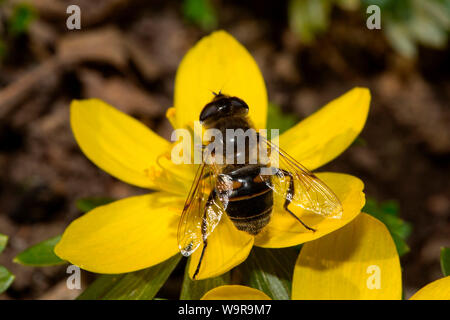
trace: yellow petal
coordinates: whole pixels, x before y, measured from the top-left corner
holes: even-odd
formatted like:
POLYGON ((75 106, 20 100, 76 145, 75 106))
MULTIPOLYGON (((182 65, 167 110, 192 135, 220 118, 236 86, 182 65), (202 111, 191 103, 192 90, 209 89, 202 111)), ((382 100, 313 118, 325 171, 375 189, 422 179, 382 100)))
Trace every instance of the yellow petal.
POLYGON ((184 199, 161 192, 132 197, 117 201, 104 206, 98 207, 72 222, 65 231, 61 240, 55 248, 55 253, 61 258, 89 271, 99 273, 121 273, 130 272, 158 264, 179 252, 177 242, 177 226, 184 203, 184 199))
POLYGON ((322 108, 298 124, 281 135, 279 139, 279 143, 281 148, 307 168, 313 170, 325 164, 333 159, 346 150, 359 134, 364 126, 368 114, 370 101, 370 93, 368 89, 364 88, 355 88, 340 97, 332 101, 322 108))
POLYGON ((325 237, 305 244, 302 248, 294 269, 292 293, 292 299, 401 299, 402 290, 401 281, 401 271, 399 259, 393 239, 384 224, 371 216, 363 213, 357 217, 354 221, 343 228, 325 237))
POLYGON ((220 286, 213 289, 207 292, 200 300, 272 300, 266 294, 259 290, 250 287, 238 285, 223 285, 225 286, 220 286))
POLYGON ((263 77, 255 61, 249 53, 238 41, 225 31, 217 31, 199 41, 184 57, 177 71, 175 85, 174 105, 176 109, 176 119, 177 127, 183 127, 191 125, 194 121, 198 121, 200 113, 203 107, 213 99, 213 92, 236 96, 244 100, 249 106, 249 114, 257 129, 265 128, 267 113, 267 93, 263 77))
POLYGON ((100 168, 117 178, 123 181, 140 187, 155 188, 155 177, 150 170, 157 168, 157 156, 170 149, 170 143, 159 136, 137 120, 123 113, 98 99, 89 99, 87 100, 74 100, 71 105, 71 125, 75 138, 85 155, 100 168))
POLYGON ((414 294, 409 300, 450 300, 450 276, 448 276, 437 280, 427 285, 414 294))
MULTIPOLYGON (((223 215, 219 224, 208 238, 208 242, 198 275, 196 277, 197 280, 213 277, 223 274, 244 261, 250 252, 254 241, 254 237, 245 232, 238 230, 226 215, 223 215)), ((190 260, 189 273, 192 279, 198 264, 203 246, 203 245, 194 252, 190 260)))
POLYGON ((167 119, 170 123, 173 128, 176 128, 176 111, 174 107, 171 107, 167 109, 166 113, 166 117, 167 119))
POLYGON ((263 247, 274 248, 287 247, 296 245, 319 238, 342 227, 354 219, 360 212, 365 203, 365 196, 362 191, 364 187, 362 181, 357 178, 350 175, 335 173, 317 173, 316 175, 332 189, 339 199, 343 207, 343 213, 341 219, 331 218, 325 218, 319 215, 312 213, 303 212, 297 208, 289 207, 308 225, 316 229, 315 232, 308 231, 297 221, 282 208, 277 206, 272 214, 270 222, 255 239, 255 245, 263 247))

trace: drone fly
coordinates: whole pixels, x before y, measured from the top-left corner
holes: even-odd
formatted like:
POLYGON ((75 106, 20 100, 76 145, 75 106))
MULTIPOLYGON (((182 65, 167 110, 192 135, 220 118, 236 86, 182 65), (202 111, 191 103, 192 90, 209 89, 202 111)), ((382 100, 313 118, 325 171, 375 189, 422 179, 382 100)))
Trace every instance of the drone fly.
MULTIPOLYGON (((244 152, 236 152, 237 137, 226 135, 229 129, 246 131, 254 128, 248 116, 249 107, 242 99, 219 93, 203 108, 199 119, 205 129, 213 128, 222 133, 225 150, 232 148, 232 160, 224 163, 215 152, 209 152, 209 158, 200 165, 185 204, 178 229, 178 242, 181 253, 186 256, 190 255, 203 244, 200 259, 193 277, 197 276, 206 250, 208 237, 219 223, 223 214, 227 215, 237 229, 255 236, 259 234, 270 221, 275 203, 274 196, 281 196, 283 210, 276 210, 277 214, 284 211, 304 227, 306 232, 315 232, 316 230, 306 224, 290 209, 297 207, 327 217, 341 217, 343 209, 339 200, 333 192, 318 178, 277 146, 255 131, 258 144, 252 144, 245 140, 244 152), (270 160, 277 156, 277 166, 273 166, 271 161, 250 161, 252 148, 267 148, 270 160), (237 159, 245 159, 238 163, 237 159)), ((205 144, 204 150, 209 148, 210 144, 205 144)))

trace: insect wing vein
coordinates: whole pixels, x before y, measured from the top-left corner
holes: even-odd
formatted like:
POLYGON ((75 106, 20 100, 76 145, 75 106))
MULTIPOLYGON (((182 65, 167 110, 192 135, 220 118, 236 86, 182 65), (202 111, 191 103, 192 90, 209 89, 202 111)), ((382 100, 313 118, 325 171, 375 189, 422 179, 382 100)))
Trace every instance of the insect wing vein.
POLYGON ((326 217, 341 218, 343 209, 341 203, 337 197, 329 187, 311 172, 282 150, 276 145, 263 137, 261 137, 265 142, 268 148, 270 164, 278 164, 274 169, 274 173, 271 180, 267 184, 275 193, 290 201, 290 204, 326 217), (291 183, 294 190, 292 193, 288 192, 291 183))
POLYGON ((184 207, 179 224, 178 229, 177 237, 179 249, 184 256, 188 256, 192 254, 213 231, 218 224, 224 211, 223 207, 217 197, 214 197, 215 183, 217 176, 211 165, 203 163, 198 169, 192 186, 184 207))

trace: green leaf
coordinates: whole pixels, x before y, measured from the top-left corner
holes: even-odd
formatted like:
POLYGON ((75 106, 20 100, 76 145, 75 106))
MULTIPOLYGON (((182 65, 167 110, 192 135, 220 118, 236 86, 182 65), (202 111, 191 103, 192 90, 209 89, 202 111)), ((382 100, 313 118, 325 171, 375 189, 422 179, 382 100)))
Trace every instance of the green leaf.
POLYGON ((390 21, 385 22, 385 28, 383 29, 387 38, 393 48, 402 55, 409 58, 413 58, 417 56, 417 47, 411 34, 406 25, 396 22, 390 21))
POLYGON ((399 256, 402 256, 410 251, 410 249, 405 240, 404 240, 398 235, 394 233, 391 233, 391 235, 396 246, 397 250, 399 256))
POLYGON ((216 13, 213 6, 209 0, 184 0, 182 9, 184 14, 185 18, 194 23, 200 27, 204 30, 211 30, 215 28, 218 23, 216 13))
POLYGON ((408 25, 412 36, 414 37, 416 41, 421 43, 427 46, 437 48, 444 48, 447 42, 447 35, 446 30, 442 28, 433 18, 419 12, 415 14, 412 21, 410 21, 408 25))
POLYGON ((77 199, 76 204, 77 209, 84 213, 89 211, 99 206, 105 205, 107 204, 115 201, 115 199, 107 197, 89 197, 85 198, 77 199))
POLYGON ((9 272, 9 270, 2 266, 0 266, 0 294, 1 294, 7 290, 10 285, 11 285, 15 278, 13 274, 9 272))
POLYGON ((288 114, 283 113, 280 107, 270 102, 268 106, 267 127, 267 136, 270 140, 271 136, 271 129, 278 129, 280 136, 284 132, 289 129, 293 126, 298 122, 298 118, 294 115, 288 114))
POLYGON ((159 264, 149 268, 131 273, 116 275, 102 275, 87 288, 77 299, 82 300, 150 300, 154 298, 157 293, 164 284, 181 259, 181 255, 177 254, 171 258, 159 264))
POLYGON ((388 200, 390 201, 386 201, 380 204, 380 209, 385 213, 390 214, 394 216, 398 216, 399 212, 399 205, 397 201, 393 200, 388 200))
POLYGON ((102 274, 85 290, 76 298, 79 300, 96 300, 100 299, 120 281, 128 274, 102 274))
POLYGON ((379 220, 384 223, 390 232, 396 245, 399 256, 406 254, 410 249, 406 242, 412 231, 412 225, 409 223, 398 217, 399 213, 399 206, 397 202, 393 200, 384 202, 380 204, 374 199, 368 196, 365 207, 361 210, 373 216, 379 220))
POLYGON ((388 228, 391 232, 396 234, 402 238, 402 239, 406 239, 410 236, 412 229, 411 224, 406 222, 400 218, 384 213, 380 213, 376 214, 372 214, 388 226, 388 228))
POLYGON ((7 244, 8 240, 8 236, 4 235, 5 234, 0 234, 0 253, 4 250, 7 244))
POLYGON ((190 258, 186 265, 182 287, 180 298, 180 300, 199 300, 205 293, 214 288, 219 286, 231 284, 231 277, 229 272, 226 273, 220 276, 207 279, 203 280, 191 280, 188 272, 189 268, 190 258))
POLYGON ((237 268, 241 274, 243 280, 243 284, 262 291, 275 300, 290 300, 292 277, 295 263, 299 252, 293 248, 270 249, 254 247, 246 261, 237 268))
POLYGON ((414 3, 419 10, 423 10, 424 14, 425 14, 431 19, 437 23, 444 31, 450 28, 450 0, 440 0, 418 1, 416 0, 414 3))
POLYGON ((450 276, 450 248, 446 247, 442 247, 441 250, 441 260, 440 258, 442 272, 445 277, 450 276))
POLYGON ((329 0, 290 0, 288 11, 290 28, 299 36, 302 42, 307 43, 311 43, 315 38, 316 34, 323 32, 328 28, 329 22, 329 17, 332 4, 329 0))
MULTIPOLYGON (((381 11, 383 16, 383 30, 388 40, 394 49, 404 56, 412 58, 417 57, 417 44, 420 43, 426 46, 432 47, 440 49, 445 47, 448 41, 448 33, 450 26, 449 9, 450 1, 446 0, 429 0, 425 1, 419 0, 397 0, 395 1, 382 1, 381 11)), ((377 4, 367 0, 362 0, 367 4, 377 4)))
POLYGON ((37 267, 59 265, 67 262, 57 257, 53 250, 55 246, 61 239, 61 235, 58 235, 37 244, 27 249, 14 258, 14 262, 24 265, 37 267))
POLYGON ((401 21, 408 21, 413 16, 414 12, 414 8, 411 0, 398 0, 392 1, 386 1, 387 3, 387 11, 389 11, 390 16, 392 16, 394 20, 401 21))
POLYGON ((11 34, 16 35, 26 32, 28 28, 32 21, 36 18, 37 14, 35 9, 30 4, 24 3, 19 3, 14 7, 13 12, 9 20, 9 24, 8 29, 11 34))
POLYGON ((384 223, 388 228, 391 232, 396 234, 405 240, 409 237, 412 231, 412 227, 410 223, 406 222, 397 216, 398 214, 398 209, 393 208, 394 204, 391 205, 390 202, 386 202, 379 205, 371 199, 369 198, 366 205, 363 209, 363 211, 368 213, 384 223))

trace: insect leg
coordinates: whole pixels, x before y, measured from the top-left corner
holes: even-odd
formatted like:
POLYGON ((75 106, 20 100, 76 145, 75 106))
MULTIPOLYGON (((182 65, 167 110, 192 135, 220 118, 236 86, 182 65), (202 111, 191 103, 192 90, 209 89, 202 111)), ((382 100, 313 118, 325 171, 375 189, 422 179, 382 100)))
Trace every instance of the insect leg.
POLYGON ((307 229, 314 232, 317 230, 313 228, 312 228, 307 225, 288 208, 288 207, 291 202, 291 200, 295 193, 294 180, 294 178, 292 174, 286 170, 280 169, 282 172, 290 178, 289 184, 287 192, 287 196, 284 203, 284 209, 289 213, 307 229))
POLYGON ((207 247, 207 240, 205 237, 203 241, 203 246, 200 258, 195 272, 193 276, 194 281, 195 280, 200 268, 202 262, 206 247, 207 247))
POLYGON ((216 194, 215 190, 213 190, 210 194, 206 203, 203 216, 201 229, 202 233, 203 242, 203 246, 199 261, 195 273, 194 271, 193 279, 195 280, 196 277, 200 269, 201 264, 204 256, 205 250, 207 246, 207 240, 206 233, 207 229, 206 220, 206 214, 209 207, 211 206, 216 194))

